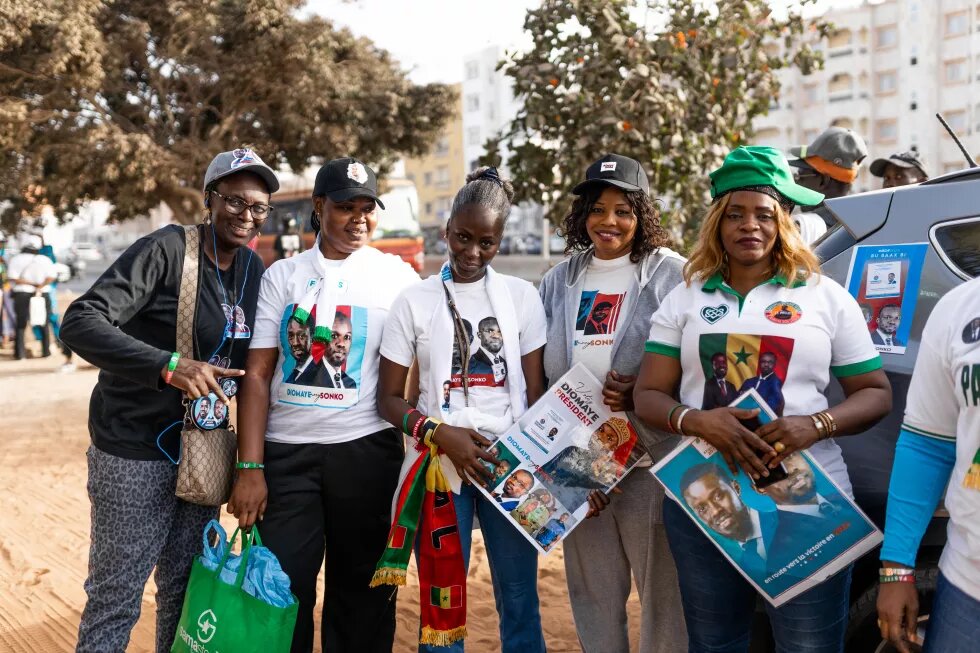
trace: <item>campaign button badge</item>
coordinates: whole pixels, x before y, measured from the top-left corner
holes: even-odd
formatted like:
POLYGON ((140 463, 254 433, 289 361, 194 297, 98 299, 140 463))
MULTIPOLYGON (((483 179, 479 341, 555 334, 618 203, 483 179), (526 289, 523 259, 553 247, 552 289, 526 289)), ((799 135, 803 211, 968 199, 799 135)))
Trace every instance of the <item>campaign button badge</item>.
POLYGON ((779 324, 791 324, 799 320, 802 316, 802 310, 797 304, 789 302, 776 302, 765 308, 765 317, 770 321, 779 324))
POLYGON ((238 386, 237 380, 230 378, 222 378, 220 381, 220 386, 226 397, 230 399, 237 394, 238 386))
POLYGON ((212 392, 205 396, 200 397, 194 400, 191 404, 191 420, 199 429, 207 431, 213 430, 221 426, 225 421, 227 417, 227 408, 223 402, 217 399, 216 394, 212 392))

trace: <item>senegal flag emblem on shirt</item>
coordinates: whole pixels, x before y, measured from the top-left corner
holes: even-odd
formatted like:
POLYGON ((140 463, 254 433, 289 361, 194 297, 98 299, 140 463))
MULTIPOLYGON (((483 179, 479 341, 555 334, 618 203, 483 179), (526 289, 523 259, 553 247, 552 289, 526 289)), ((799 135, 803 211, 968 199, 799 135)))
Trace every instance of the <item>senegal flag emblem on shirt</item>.
POLYGON ((714 333, 701 335, 699 342, 699 357, 705 377, 704 393, 701 408, 706 410, 730 404, 738 395, 750 389, 756 389, 777 415, 781 415, 784 404, 782 389, 785 381, 794 346, 794 339, 780 336, 765 336, 746 334, 714 333))

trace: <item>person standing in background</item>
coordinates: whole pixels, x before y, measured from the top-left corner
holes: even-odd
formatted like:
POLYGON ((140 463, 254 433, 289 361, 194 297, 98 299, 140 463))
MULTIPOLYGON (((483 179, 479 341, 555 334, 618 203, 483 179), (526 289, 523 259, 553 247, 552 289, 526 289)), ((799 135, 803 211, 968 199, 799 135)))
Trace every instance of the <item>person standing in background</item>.
POLYGON ((30 323, 30 301, 35 296, 44 298, 46 315, 45 322, 41 327, 42 358, 50 356, 50 332, 48 328, 51 312, 50 284, 56 280, 55 264, 48 258, 40 253, 43 243, 42 237, 35 235, 21 236, 21 252, 10 260, 8 275, 12 287, 14 308, 16 317, 15 348, 15 360, 22 360, 26 354, 25 332, 30 323))
MULTIPOLYGON (((58 283, 57 278, 50 285, 50 308, 48 316, 48 324, 55 339, 59 343, 65 359, 59 371, 63 373, 75 372, 76 367, 73 361, 73 353, 60 338, 60 318, 58 308, 58 301, 57 292, 58 283)), ((38 253, 51 259, 52 263, 57 264, 57 259, 53 247, 45 242, 38 253)), ((41 340, 42 327, 33 327, 34 333, 41 340)))
MULTIPOLYGON (((677 438, 646 427, 633 416, 633 390, 651 320, 662 299, 682 280, 683 258, 668 248, 669 236, 659 220, 645 171, 637 160, 611 153, 589 165, 584 180, 572 190, 576 197, 562 227, 570 257, 550 270, 541 281, 540 291, 548 323, 548 336, 544 356, 545 373, 553 383, 580 361, 603 383, 603 401, 612 411, 625 411, 643 446, 657 460, 677 443, 677 438)), ((610 499, 602 492, 592 491, 589 502, 610 502, 601 514, 582 523, 564 539, 566 577, 576 630, 585 653, 630 651, 626 606, 633 578, 636 582, 641 604, 640 651, 664 653, 682 650, 686 640, 676 569, 668 547, 662 519, 663 489, 647 469, 636 469, 619 486, 623 491, 610 499)), ((545 465, 561 467, 560 454, 545 465)), ((608 443, 614 449, 623 441, 608 443)))
POLYGON ((918 152, 913 150, 892 154, 887 158, 880 158, 873 161, 870 165, 869 171, 873 176, 882 178, 882 188, 892 188, 921 183, 929 178, 918 152))
POLYGON ((0 346, 6 347, 13 339, 15 334, 15 316, 12 298, 12 293, 8 283, 8 272, 6 251, 7 239, 4 233, 0 231, 0 346))

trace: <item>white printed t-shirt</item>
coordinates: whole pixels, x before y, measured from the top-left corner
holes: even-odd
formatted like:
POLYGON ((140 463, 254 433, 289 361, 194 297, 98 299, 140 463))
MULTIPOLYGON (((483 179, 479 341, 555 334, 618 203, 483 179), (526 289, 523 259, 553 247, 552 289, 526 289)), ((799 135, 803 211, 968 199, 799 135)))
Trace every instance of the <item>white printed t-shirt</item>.
POLYGON ((279 348, 279 358, 270 389, 270 402, 266 440, 283 443, 337 443, 351 441, 389 427, 377 412, 376 399, 381 338, 389 307, 402 290, 420 280, 418 274, 398 257, 365 246, 341 261, 325 259, 317 246, 295 256, 277 261, 264 274, 260 290, 251 348, 279 348), (336 286, 336 310, 330 342, 324 344, 312 342, 313 317, 305 327, 290 319, 297 304, 321 278, 325 267, 336 286))
MULTIPOLYGON (((7 273, 9 279, 21 279, 30 283, 27 284, 17 284, 12 287, 12 292, 25 292, 34 293, 37 289, 34 284, 41 284, 48 279, 56 277, 55 265, 47 256, 40 254, 20 253, 10 259, 7 273)), ((50 292, 50 286, 45 285, 39 289, 43 293, 50 292)))
MULTIPOLYGON (((709 409, 730 404, 739 394, 754 387, 778 415, 809 415, 829 408, 824 393, 832 373, 839 378, 875 371, 882 365, 857 302, 839 284, 829 278, 814 273, 807 281, 798 280, 791 285, 778 275, 741 296, 717 275, 704 282, 682 283, 670 292, 654 315, 646 351, 679 358, 682 369, 680 401, 695 408, 709 409)), ((838 445, 831 439, 815 443, 808 451, 847 495, 853 496, 847 470, 838 445)))
POLYGON ((631 299, 628 292, 636 276, 637 264, 631 262, 629 255, 610 260, 602 260, 593 256, 587 268, 580 297, 573 344, 573 365, 582 362, 602 383, 610 369, 612 350, 617 329, 624 326, 621 322, 628 313, 628 306, 631 299))
MULTIPOLYGON (((445 306, 447 300, 441 285, 425 283, 408 288, 394 303, 389 314, 381 347, 381 356, 407 368, 418 357, 421 395, 418 404, 421 410, 436 414, 436 404, 446 410, 445 390, 448 383, 449 413, 462 409, 465 405, 459 352, 453 341, 452 369, 434 371, 430 369, 431 323, 434 314, 445 306), (436 398, 438 404, 429 397, 429 374, 438 374, 442 379, 443 396, 436 398)), ((506 417, 511 411, 508 380, 512 373, 524 374, 520 362, 505 360, 502 336, 493 313, 485 279, 475 282, 454 284, 457 310, 471 329, 469 369, 469 405, 487 414, 506 417)), ((497 278, 507 284, 519 326, 520 354, 524 356, 545 345, 546 339, 546 319, 540 298, 532 284, 517 278, 498 274, 497 278)), ((449 347, 451 343, 437 343, 449 347)))
POLYGON ((956 443, 956 461, 946 490, 945 505, 949 513, 948 539, 939 564, 941 571, 954 585, 980 601, 980 279, 975 279, 950 291, 936 304, 923 331, 918 357, 908 392, 903 428, 916 434, 956 443))

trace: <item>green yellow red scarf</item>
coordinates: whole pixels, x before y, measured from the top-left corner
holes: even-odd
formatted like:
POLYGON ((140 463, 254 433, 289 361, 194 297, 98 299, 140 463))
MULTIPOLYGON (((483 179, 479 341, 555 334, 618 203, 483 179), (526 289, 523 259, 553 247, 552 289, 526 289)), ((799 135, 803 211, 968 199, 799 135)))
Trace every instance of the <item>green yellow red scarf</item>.
POLYGON ((410 468, 398 492, 395 517, 390 532, 387 546, 369 586, 406 584, 407 566, 418 535, 417 560, 420 588, 421 627, 420 644, 447 646, 466 636, 466 573, 452 494, 438 458, 438 448, 434 445, 421 445, 422 453, 410 468))

